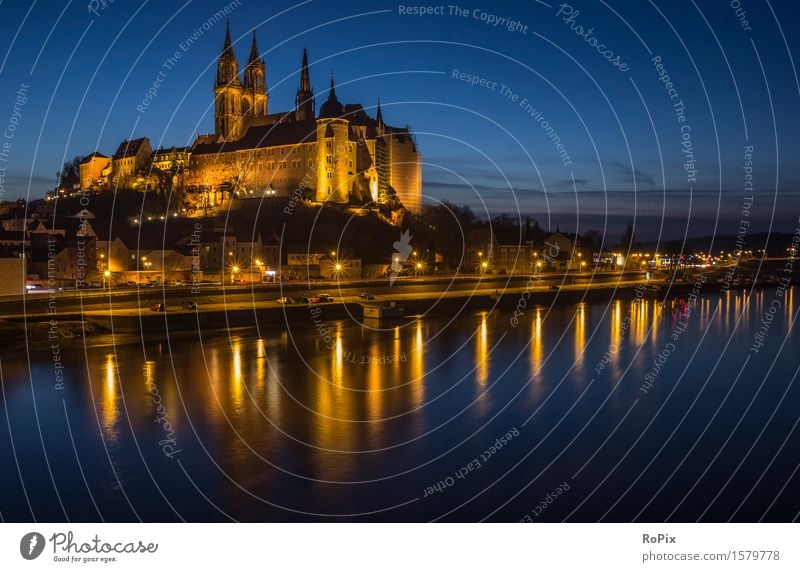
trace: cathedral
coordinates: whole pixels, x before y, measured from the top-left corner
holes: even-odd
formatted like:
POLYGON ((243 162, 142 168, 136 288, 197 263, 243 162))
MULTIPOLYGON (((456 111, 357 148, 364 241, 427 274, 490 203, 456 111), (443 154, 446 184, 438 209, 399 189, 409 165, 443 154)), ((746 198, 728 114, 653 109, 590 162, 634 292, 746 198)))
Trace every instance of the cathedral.
POLYGON ((265 59, 260 58, 254 31, 250 52, 242 74, 232 43, 229 25, 218 62, 214 89, 215 133, 198 136, 191 148, 152 150, 146 138, 123 142, 114 157, 106 158, 97 152, 88 156, 81 166, 81 186, 90 186, 106 173, 108 186, 120 185, 120 176, 132 176, 143 171, 171 172, 188 197, 203 197, 206 207, 220 207, 237 198, 272 196, 300 197, 315 203, 330 202, 353 205, 401 205, 414 213, 421 209, 421 159, 415 140, 408 128, 392 127, 385 123, 379 101, 373 119, 360 104, 343 103, 338 99, 333 74, 324 101, 319 105, 312 84, 307 50, 303 51, 299 82, 293 110, 271 113, 265 59))
POLYGON ((228 28, 218 64, 215 88, 215 134, 199 137, 192 150, 185 183, 189 191, 197 190, 213 192, 216 201, 224 199, 224 192, 289 195, 300 192, 315 202, 386 204, 394 199, 411 211, 419 211, 421 204, 421 159, 414 140, 408 129, 392 127, 384 122, 379 103, 373 119, 360 104, 342 104, 338 98, 332 76, 326 100, 316 109, 317 99, 312 88, 307 51, 303 51, 300 78, 293 111, 270 113, 265 61, 260 59, 254 31, 249 57, 241 75, 228 28))

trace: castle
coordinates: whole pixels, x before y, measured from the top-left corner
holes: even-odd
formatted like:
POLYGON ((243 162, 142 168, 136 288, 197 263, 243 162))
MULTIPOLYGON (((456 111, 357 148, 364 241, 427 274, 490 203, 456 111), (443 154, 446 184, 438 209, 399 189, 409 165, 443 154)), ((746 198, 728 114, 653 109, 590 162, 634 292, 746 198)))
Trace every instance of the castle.
POLYGON ((331 202, 356 206, 379 205, 401 205, 414 213, 421 209, 421 157, 409 128, 391 127, 385 123, 379 102, 373 119, 360 104, 343 104, 337 97, 333 75, 325 101, 316 109, 317 97, 312 89, 307 50, 303 51, 299 85, 296 93, 294 110, 270 113, 265 61, 259 55, 254 30, 250 53, 242 75, 233 49, 229 23, 219 59, 214 87, 215 111, 215 133, 199 136, 191 147, 152 150, 148 138, 122 142, 112 158, 94 152, 80 163, 80 185, 82 189, 153 188, 159 181, 182 192, 185 206, 192 210, 221 207, 238 198, 273 196, 299 197, 314 203, 331 202))

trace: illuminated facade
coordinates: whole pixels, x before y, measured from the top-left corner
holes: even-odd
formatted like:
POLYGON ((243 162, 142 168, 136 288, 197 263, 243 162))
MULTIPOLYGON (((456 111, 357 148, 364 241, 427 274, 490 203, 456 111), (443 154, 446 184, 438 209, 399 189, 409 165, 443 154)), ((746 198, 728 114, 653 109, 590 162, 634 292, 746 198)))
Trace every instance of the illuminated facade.
POLYGON ((219 205, 232 196, 301 195, 312 201, 360 205, 392 203, 395 199, 409 210, 418 211, 421 206, 421 158, 409 129, 388 126, 383 120, 380 104, 375 118, 370 117, 361 104, 342 104, 337 96, 333 77, 325 100, 316 114, 316 99, 311 83, 307 51, 303 51, 300 78, 293 111, 269 113, 265 61, 259 58, 255 34, 247 64, 241 78, 228 29, 218 64, 215 88, 215 134, 198 137, 190 156, 184 182, 189 193, 203 193, 209 197, 208 205, 219 205))
POLYGON ((333 75, 326 98, 317 111, 316 96, 312 87, 307 50, 303 51, 300 76, 293 110, 270 114, 265 61, 260 58, 254 32, 247 62, 241 74, 228 27, 218 63, 214 89, 215 133, 199 136, 190 148, 166 148, 153 151, 146 137, 122 143, 110 160, 97 153, 88 156, 80 166, 82 187, 148 189, 170 180, 170 187, 183 191, 185 212, 204 212, 225 206, 235 197, 289 196, 318 203, 331 202, 361 207, 376 205, 403 206, 414 213, 421 209, 421 158, 410 130, 386 125, 379 102, 373 119, 360 104, 344 104, 338 99, 333 75))

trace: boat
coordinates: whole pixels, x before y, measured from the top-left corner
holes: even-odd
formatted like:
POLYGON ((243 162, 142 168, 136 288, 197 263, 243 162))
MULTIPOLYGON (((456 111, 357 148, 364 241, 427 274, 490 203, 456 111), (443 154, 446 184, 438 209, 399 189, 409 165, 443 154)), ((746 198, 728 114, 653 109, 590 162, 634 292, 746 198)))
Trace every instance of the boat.
POLYGON ((403 302, 390 301, 392 302, 361 303, 364 318, 382 319, 399 318, 404 317, 404 307, 403 302))

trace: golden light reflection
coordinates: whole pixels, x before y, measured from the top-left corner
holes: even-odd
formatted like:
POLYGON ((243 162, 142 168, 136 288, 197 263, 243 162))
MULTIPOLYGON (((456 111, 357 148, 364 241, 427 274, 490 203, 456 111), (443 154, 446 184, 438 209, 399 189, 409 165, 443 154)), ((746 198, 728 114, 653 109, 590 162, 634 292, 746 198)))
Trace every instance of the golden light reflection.
POLYGON ((574 343, 574 364, 578 370, 582 366, 584 359, 585 334, 586 314, 586 305, 582 303, 579 306, 576 312, 574 327, 575 336, 574 343))
POLYGON ((475 364, 477 380, 481 386, 485 386, 489 378, 489 355, 488 334, 487 313, 481 313, 481 322, 476 337, 476 347, 475 364))
POLYGON ((647 320, 648 308, 648 304, 645 300, 631 303, 631 329, 633 343, 637 346, 641 346, 644 342, 648 327, 647 320))
POLYGON ((611 344, 617 346, 621 343, 622 333, 622 314, 621 301, 616 299, 611 314, 611 332, 610 334, 611 344))
POLYGON ((116 366, 113 353, 106 356, 104 381, 102 395, 102 421, 104 433, 107 440, 115 440, 118 435, 116 426, 119 416, 119 408, 117 402, 117 391, 118 387, 116 366))
POLYGON ((369 356, 368 374, 366 382, 367 386, 367 411, 369 419, 377 422, 367 424, 371 433, 380 432, 380 425, 382 425, 379 421, 383 416, 383 411, 385 394, 384 387, 384 367, 380 363, 381 352, 379 344, 373 344, 370 349, 369 356))
POLYGON ((532 325, 532 332, 530 348, 531 350, 530 365, 532 380, 531 385, 537 393, 543 386, 541 381, 540 372, 543 361, 542 319, 541 308, 537 308, 535 316, 532 325))
POLYGON ((414 345, 413 350, 409 352, 411 356, 401 356, 404 357, 410 357, 411 373, 411 387, 413 407, 417 408, 423 405, 425 397, 424 372, 424 343, 423 326, 421 321, 417 321, 414 336, 414 345))
POLYGON ((337 326, 333 341, 333 346, 331 370, 331 383, 338 388, 341 389, 344 383, 344 352, 341 327, 341 322, 337 326))
POLYGON ((242 370, 241 340, 234 341, 232 350, 233 354, 231 377, 231 396, 232 402, 237 412, 241 411, 243 403, 244 389, 244 382, 242 370))

